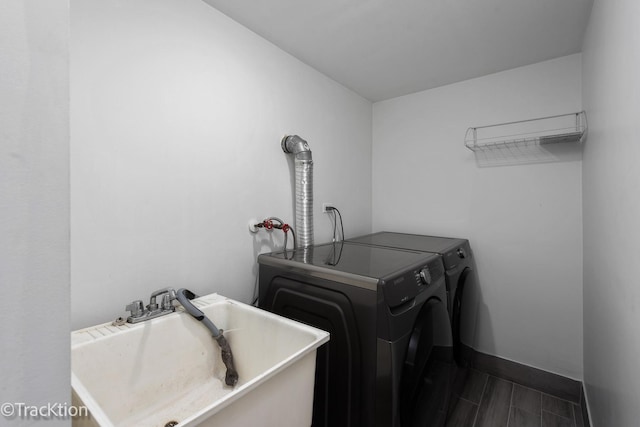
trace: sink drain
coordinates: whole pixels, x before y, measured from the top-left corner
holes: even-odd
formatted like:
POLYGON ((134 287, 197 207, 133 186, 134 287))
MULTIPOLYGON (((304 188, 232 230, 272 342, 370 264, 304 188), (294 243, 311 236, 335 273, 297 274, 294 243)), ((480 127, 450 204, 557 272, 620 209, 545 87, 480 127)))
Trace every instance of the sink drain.
POLYGON ((174 426, 178 425, 178 422, 177 421, 170 421, 165 424, 165 427, 176 427, 174 426))

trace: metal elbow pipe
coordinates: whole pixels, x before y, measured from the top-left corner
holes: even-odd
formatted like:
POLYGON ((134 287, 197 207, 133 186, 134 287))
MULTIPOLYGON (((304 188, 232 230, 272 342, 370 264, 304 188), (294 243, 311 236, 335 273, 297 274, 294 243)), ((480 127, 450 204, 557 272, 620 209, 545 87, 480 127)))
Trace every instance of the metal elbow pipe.
POLYGON ((297 135, 292 135, 283 137, 281 145, 284 152, 295 156, 295 219, 297 238, 297 246, 305 248, 313 245, 313 163, 311 150, 307 142, 297 135))
POLYGON ((282 139, 281 144, 282 148, 285 153, 289 153, 294 154, 297 160, 305 160, 312 161, 312 155, 311 150, 307 142, 303 139, 297 135, 293 135, 289 136, 286 136, 282 139))

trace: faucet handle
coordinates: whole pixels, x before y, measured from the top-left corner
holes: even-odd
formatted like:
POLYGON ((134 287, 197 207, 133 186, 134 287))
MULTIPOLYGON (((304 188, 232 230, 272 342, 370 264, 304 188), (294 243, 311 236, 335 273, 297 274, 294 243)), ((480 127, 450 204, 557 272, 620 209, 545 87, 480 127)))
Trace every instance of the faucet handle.
POLYGON ((165 293, 163 296, 162 300, 161 307, 164 311, 169 310, 173 311, 176 309, 175 308, 172 303, 172 300, 177 298, 174 298, 169 294, 171 293, 165 293))
POLYGON ((142 315, 144 311, 143 306, 143 302, 140 300, 136 300, 126 306, 125 310, 131 312, 131 317, 134 317, 133 318, 142 316, 142 315))
POLYGON ((174 288, 170 287, 166 287, 155 291, 151 294, 150 302, 147 308, 150 311, 158 310, 159 306, 155 298, 162 295, 162 300, 160 306, 161 310, 169 310, 173 311, 175 309, 171 303, 176 297, 176 292, 174 288))

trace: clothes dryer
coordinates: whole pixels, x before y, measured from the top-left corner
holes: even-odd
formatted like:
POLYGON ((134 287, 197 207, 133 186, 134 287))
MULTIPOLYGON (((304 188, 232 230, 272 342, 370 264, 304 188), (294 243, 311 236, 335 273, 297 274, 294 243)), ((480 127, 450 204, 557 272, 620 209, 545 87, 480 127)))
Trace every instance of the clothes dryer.
POLYGON ((399 248, 438 254, 442 257, 445 268, 445 273, 447 290, 448 308, 451 323, 453 340, 453 354, 456 364, 453 377, 453 394, 458 396, 462 394, 470 366, 475 352, 473 348, 475 339, 477 306, 477 281, 475 277, 473 255, 467 239, 453 238, 390 232, 385 231, 354 238, 348 242, 387 248, 399 248))
POLYGON ((459 365, 468 365, 470 360, 464 355, 470 353, 474 345, 476 326, 477 303, 473 286, 477 286, 474 273, 474 263, 471 249, 467 239, 410 234, 384 231, 346 240, 349 242, 388 248, 395 248, 440 254, 443 260, 446 278, 448 306, 454 340, 454 353, 456 361, 459 365))
POLYGON ((454 362, 451 356, 453 343, 447 308, 446 284, 441 256, 416 251, 400 250, 344 242, 315 246, 298 250, 259 255, 259 307, 331 332, 331 340, 317 352, 313 423, 315 427, 366 426, 403 427, 444 425, 450 400, 452 375, 454 362))

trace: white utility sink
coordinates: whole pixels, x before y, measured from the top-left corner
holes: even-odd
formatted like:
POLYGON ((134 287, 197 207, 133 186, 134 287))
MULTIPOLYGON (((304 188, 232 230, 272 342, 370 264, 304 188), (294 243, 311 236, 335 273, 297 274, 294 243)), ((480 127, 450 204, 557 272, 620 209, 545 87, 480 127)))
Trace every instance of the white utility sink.
POLYGON ((316 349, 329 340, 329 333, 244 304, 213 294, 192 300, 193 304, 222 329, 232 349, 239 380, 236 386, 230 388, 224 384, 225 369, 218 345, 205 326, 181 309, 172 314, 137 324, 112 325, 105 324, 72 332, 71 342, 73 404, 87 406, 89 415, 74 418, 73 426, 165 426, 175 420, 179 426, 285 426, 298 427, 311 425, 316 349))

